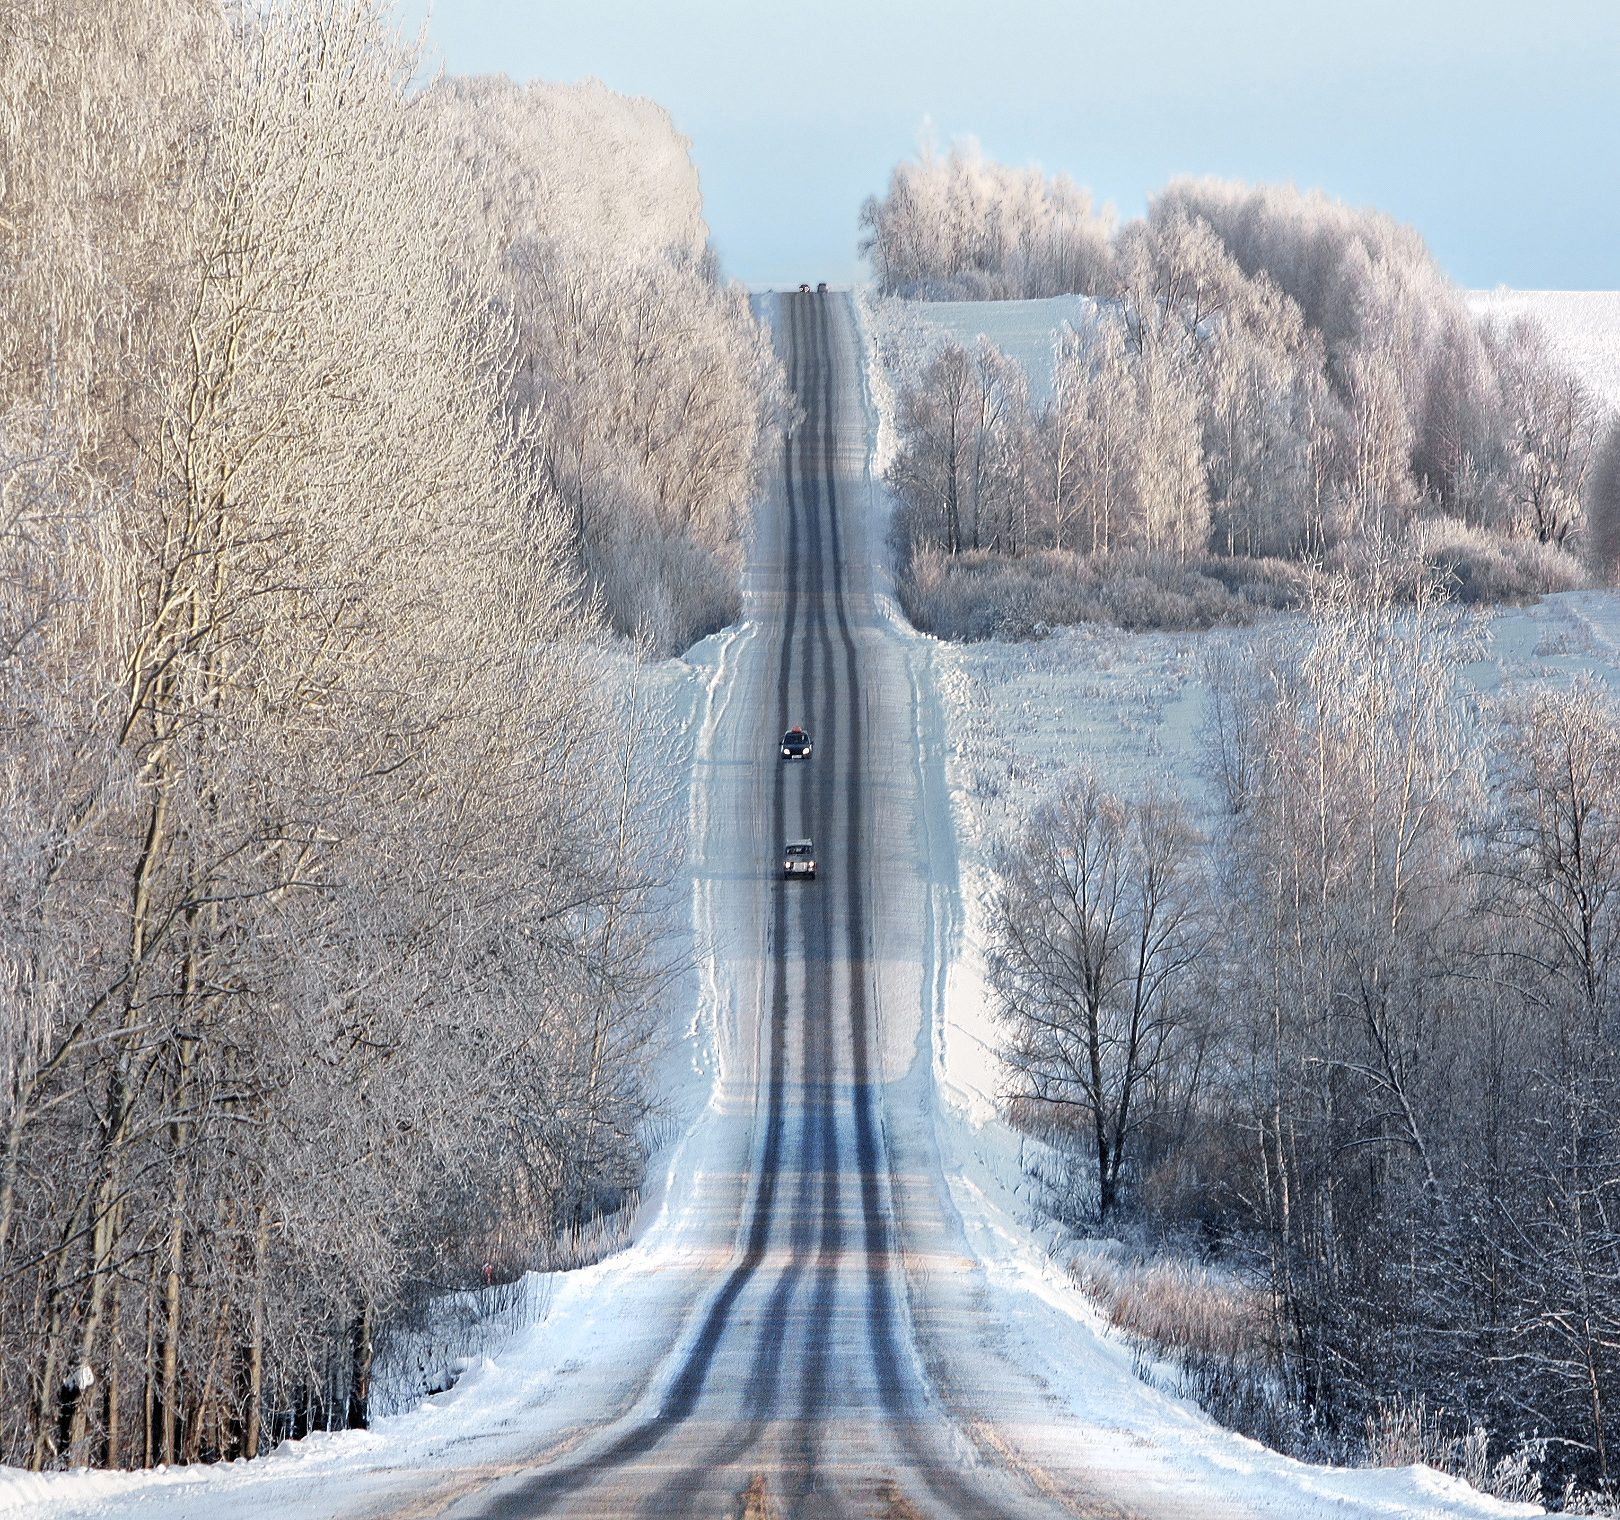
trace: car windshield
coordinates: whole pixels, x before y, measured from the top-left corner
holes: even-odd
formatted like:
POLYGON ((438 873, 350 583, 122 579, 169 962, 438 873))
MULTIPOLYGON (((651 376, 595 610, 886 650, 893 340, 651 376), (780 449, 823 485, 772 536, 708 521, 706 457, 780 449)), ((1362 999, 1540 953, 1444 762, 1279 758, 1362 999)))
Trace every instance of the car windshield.
POLYGON ((802 843, 791 843, 787 845, 786 852, 791 855, 806 855, 810 853, 811 847, 809 842, 802 843))

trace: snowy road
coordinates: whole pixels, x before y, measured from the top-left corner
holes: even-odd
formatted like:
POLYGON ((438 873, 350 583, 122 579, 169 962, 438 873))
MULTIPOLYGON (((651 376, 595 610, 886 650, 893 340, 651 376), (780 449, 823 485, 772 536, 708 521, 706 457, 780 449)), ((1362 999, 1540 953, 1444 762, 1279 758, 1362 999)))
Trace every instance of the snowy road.
MULTIPOLYGON (((918 1052, 923 915, 914 823, 918 816, 908 683, 873 609, 855 349, 847 306, 835 298, 785 297, 779 329, 806 421, 787 442, 778 502, 756 547, 750 624, 761 631, 737 669, 718 744, 708 847, 711 879, 735 900, 719 916, 741 934, 727 959, 745 1016, 733 1030, 726 1085, 709 1144, 711 1238, 692 1244, 724 1266, 691 1309, 691 1327, 671 1361, 655 1411, 607 1427, 564 1460, 508 1479, 454 1508, 455 1516, 731 1515, 751 1491, 786 1516, 929 1514, 993 1517, 1063 1512, 998 1463, 981 1463, 933 1395, 909 1309, 915 1282, 956 1275, 964 1253, 948 1239, 936 1164, 917 1148, 929 1132, 915 1104, 904 1123, 895 1100, 918 1052), (821 867, 817 881, 783 881, 775 867, 781 841, 814 838, 821 867), (774 740, 793 722, 804 722, 817 740, 810 764, 780 764, 774 740)), ((948 1292, 929 1311, 964 1312, 948 1292)))
POLYGON ((696 1117, 661 1166, 638 1243, 591 1268, 551 1279, 546 1315, 448 1393, 366 1431, 314 1436, 250 1463, 142 1474, 0 1475, 0 1512, 168 1520, 437 1516, 468 1520, 540 1516, 969 1517, 1479 1516, 1518 1513, 1422 1468, 1376 1473, 1307 1468, 1237 1438, 1132 1375, 1131 1358, 1029 1236, 1019 1216, 1017 1154, 1006 1131, 942 1103, 951 961, 961 913, 933 648, 889 615, 880 592, 858 339, 850 303, 837 295, 780 297, 773 323, 804 411, 756 533, 744 623, 694 650, 692 880, 707 970, 683 1053, 696 1117), (782 840, 813 837, 821 869, 816 882, 780 879, 782 840), (814 760, 786 767, 776 758, 778 736, 793 722, 813 731, 814 760))

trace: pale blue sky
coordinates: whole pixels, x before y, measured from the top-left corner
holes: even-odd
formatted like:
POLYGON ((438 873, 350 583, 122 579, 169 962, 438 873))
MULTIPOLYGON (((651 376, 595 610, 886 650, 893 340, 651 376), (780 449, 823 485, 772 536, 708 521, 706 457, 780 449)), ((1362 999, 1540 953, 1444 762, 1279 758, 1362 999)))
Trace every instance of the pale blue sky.
MULTIPOLYGON (((1281 0, 821 0, 769 5, 753 0, 605 0, 567 5, 544 0, 433 0, 430 36, 450 71, 570 81, 591 73, 618 90, 655 97, 693 141, 714 242, 730 275, 752 282, 844 281, 863 273, 855 251, 859 205, 916 146, 926 120, 940 143, 972 134, 994 158, 1068 173, 1130 216, 1174 174, 1208 174, 1321 187, 1356 204, 1375 204, 1418 226, 1456 281, 1472 287, 1620 289, 1620 0, 1347 0, 1337 5, 1281 0)), ((429 0, 406 0, 402 15, 420 18, 429 0)))

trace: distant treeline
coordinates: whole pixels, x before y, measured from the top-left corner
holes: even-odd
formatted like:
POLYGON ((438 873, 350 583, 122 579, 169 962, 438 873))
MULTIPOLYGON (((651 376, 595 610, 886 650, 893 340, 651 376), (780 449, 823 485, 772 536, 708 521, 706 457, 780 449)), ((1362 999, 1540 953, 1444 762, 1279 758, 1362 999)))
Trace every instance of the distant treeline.
POLYGON ((31 1467, 147 1465, 246 1456, 313 1427, 365 1423, 374 1348, 403 1304, 435 1287, 517 1274, 635 1195, 651 1093, 643 1071, 667 985, 660 802, 633 757, 649 713, 634 693, 635 657, 590 639, 609 624, 666 651, 728 620, 736 610, 738 549, 780 375, 744 301, 707 264, 695 169, 663 111, 602 89, 447 80, 419 90, 416 52, 393 35, 383 0, 293 0, 260 8, 184 0, 18 0, 0 16, 0 1134, 0 1461, 31 1467))
POLYGON ((887 198, 867 205, 868 249, 883 291, 914 295, 1084 293, 1094 304, 1061 338, 1050 402, 1032 407, 1024 372, 983 340, 973 353, 949 343, 900 383, 897 456, 889 476, 903 503, 897 524, 907 608, 924 627, 973 636, 1110 613, 1088 586, 1115 577, 1077 559, 1126 553, 1120 570, 1148 583, 1124 620, 1197 622, 1241 614, 1245 599, 1273 603, 1297 575, 1235 562, 1329 560, 1366 535, 1411 536, 1422 556, 1450 571, 1463 598, 1492 599, 1576 585, 1589 566, 1606 575, 1620 544, 1620 457, 1598 400, 1551 356, 1538 326, 1475 321, 1414 230, 1314 192, 1179 180, 1154 199, 1149 214, 1112 235, 1073 186, 989 165, 969 151, 899 166, 887 198), (1044 555, 1039 571, 1004 561, 1044 555))

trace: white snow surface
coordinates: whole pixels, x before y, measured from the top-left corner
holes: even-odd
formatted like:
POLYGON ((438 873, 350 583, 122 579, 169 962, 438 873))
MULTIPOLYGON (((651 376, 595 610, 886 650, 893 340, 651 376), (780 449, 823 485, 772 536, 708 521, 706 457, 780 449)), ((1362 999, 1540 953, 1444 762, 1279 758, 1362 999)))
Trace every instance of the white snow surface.
POLYGON ((1491 291, 1467 292, 1468 305, 1475 315, 1506 319, 1528 316, 1541 323, 1553 352, 1614 411, 1620 411, 1620 292, 1596 291, 1521 291, 1504 287, 1491 291))
MULTIPOLYGON (((1017 804, 1042 791, 1079 751, 1123 788, 1163 769, 1196 791, 1197 635, 1132 636, 1079 627, 1037 644, 949 646, 913 632, 901 619, 879 573, 879 598, 910 679, 922 816, 927 957, 922 994, 930 1030, 913 1075, 936 1086, 935 1122, 950 1194, 985 1276, 988 1309, 1009 1352, 1048 1384, 1050 1408, 1006 1411, 1005 1427, 1038 1462, 1043 1445, 1139 1476, 1139 1511, 1330 1517, 1482 1517, 1541 1513, 1488 1498, 1426 1468, 1350 1470, 1305 1466, 1219 1428, 1196 1407, 1136 1378, 1130 1352, 1050 1254, 1024 1200, 1018 1138, 996 1117, 996 1033, 985 1015, 976 930, 989 842, 1017 804)), ((724 945, 754 933, 753 924, 718 921, 720 900, 701 887, 694 893, 693 931, 701 969, 673 1016, 667 1083, 684 1117, 678 1137, 656 1158, 636 1243, 588 1269, 531 1280, 535 1321, 465 1374, 455 1388, 366 1431, 310 1436, 252 1462, 141 1473, 30 1474, 0 1469, 0 1514, 48 1517, 326 1517, 428 1512, 424 1496, 463 1491, 578 1438, 581 1420, 641 1408, 658 1390, 657 1371, 690 1333, 690 1303, 669 1287, 698 1269, 683 1222, 700 1206, 716 1123, 709 1101, 725 1041, 720 1030, 749 1000, 730 984, 724 945)), ((1483 691, 1595 667, 1620 684, 1620 609, 1611 598, 1585 592, 1496 619, 1489 660, 1474 669, 1483 691)), ((746 622, 712 637, 664 670, 699 772, 756 629, 746 622)), ((884 383, 871 370, 868 332, 869 423, 875 440, 884 383)), ((708 800, 696 786, 691 799, 691 838, 701 837, 708 800)), ((874 486, 871 543, 882 545, 886 503, 874 486)))
POLYGON ((886 357, 892 369, 897 358, 908 367, 923 367, 945 344, 953 342, 972 352, 981 337, 987 337, 1003 354, 1020 362, 1029 378, 1031 401, 1037 405, 1050 398, 1057 343, 1065 327, 1078 327, 1097 306, 1091 298, 1077 295, 1022 301, 921 302, 879 297, 865 292, 863 315, 869 334, 888 349, 886 357))

